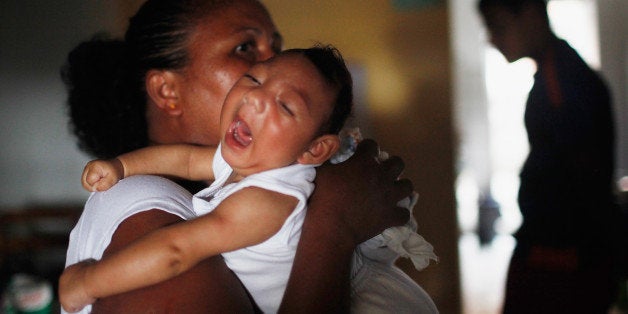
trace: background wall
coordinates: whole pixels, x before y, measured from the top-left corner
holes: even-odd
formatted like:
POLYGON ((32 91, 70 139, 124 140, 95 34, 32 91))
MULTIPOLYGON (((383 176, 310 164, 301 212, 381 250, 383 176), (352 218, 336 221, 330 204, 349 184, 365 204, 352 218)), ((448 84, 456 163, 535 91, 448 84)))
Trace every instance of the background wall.
POLYGON ((0 122, 1 128, 0 145, 0 184, 3 188, 0 208, 13 207, 36 203, 82 203, 86 196, 80 185, 80 176, 86 157, 79 152, 68 130, 64 101, 66 96, 59 74, 59 70, 71 48, 81 40, 102 29, 112 29, 116 21, 112 5, 108 1, 85 0, 71 0, 59 2, 28 0, 1 0, 0 5, 0 83, 0 122))
MULTIPOLYGON (((628 18, 628 1, 612 0, 597 0, 598 10, 600 45, 601 70, 607 80, 612 91, 615 110, 615 115, 617 139, 617 158, 616 162, 617 168, 617 178, 628 177, 628 59, 628 18)), ((628 192, 628 186, 626 186, 624 192, 628 192)))

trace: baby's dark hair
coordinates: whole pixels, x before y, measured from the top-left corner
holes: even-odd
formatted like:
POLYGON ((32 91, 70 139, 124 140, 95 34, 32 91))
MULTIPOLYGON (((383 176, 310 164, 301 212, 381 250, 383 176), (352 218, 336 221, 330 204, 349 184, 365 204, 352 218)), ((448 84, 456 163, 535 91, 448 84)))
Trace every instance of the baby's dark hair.
POLYGON ((351 75, 340 52, 334 47, 330 45, 317 45, 313 47, 302 49, 298 48, 286 50, 281 54, 296 53, 304 55, 309 61, 313 63, 328 85, 338 92, 333 104, 333 110, 326 122, 319 128, 319 134, 338 134, 351 114, 353 106, 353 85, 351 75))

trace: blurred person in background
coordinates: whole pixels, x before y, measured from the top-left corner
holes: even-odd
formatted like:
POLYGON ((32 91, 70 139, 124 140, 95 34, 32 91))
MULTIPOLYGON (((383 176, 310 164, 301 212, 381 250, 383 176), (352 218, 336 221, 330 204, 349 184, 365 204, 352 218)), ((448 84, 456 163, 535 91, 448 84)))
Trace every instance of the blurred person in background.
POLYGON ((598 73, 591 69, 567 42, 557 37, 551 29, 544 0, 479 0, 478 7, 492 43, 510 63, 525 57, 531 58, 537 65, 533 88, 529 92, 524 119, 530 146, 530 151, 521 171, 518 201, 523 220, 515 236, 517 242, 509 267, 503 311, 507 313, 606 313, 615 297, 615 256, 617 249, 619 212, 614 200, 613 185, 615 136, 610 93, 605 83, 598 73))

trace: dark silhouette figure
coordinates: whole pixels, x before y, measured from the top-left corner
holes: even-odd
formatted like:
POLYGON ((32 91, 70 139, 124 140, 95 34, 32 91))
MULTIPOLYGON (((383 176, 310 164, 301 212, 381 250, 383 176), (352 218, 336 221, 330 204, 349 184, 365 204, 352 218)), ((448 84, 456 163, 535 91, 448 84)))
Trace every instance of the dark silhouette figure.
POLYGON ((519 206, 523 217, 522 225, 515 235, 517 242, 509 267, 504 307, 504 313, 605 313, 616 295, 614 291, 616 286, 614 268, 619 212, 614 200, 613 188, 614 156, 614 130, 610 96, 606 85, 601 77, 589 67, 569 44, 555 35, 550 28, 545 0, 479 0, 479 9, 490 35, 491 42, 510 63, 524 57, 531 57, 538 67, 526 105, 525 121, 530 147, 530 151, 520 174, 519 206))

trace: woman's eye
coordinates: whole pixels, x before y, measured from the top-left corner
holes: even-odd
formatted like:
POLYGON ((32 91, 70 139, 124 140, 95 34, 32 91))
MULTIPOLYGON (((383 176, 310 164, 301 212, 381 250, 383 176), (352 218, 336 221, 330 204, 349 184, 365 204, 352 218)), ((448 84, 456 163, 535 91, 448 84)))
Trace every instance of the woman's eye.
POLYGON ((248 41, 250 42, 246 42, 239 45, 235 49, 237 53, 244 54, 252 53, 253 52, 255 47, 255 43, 252 41, 248 41))

